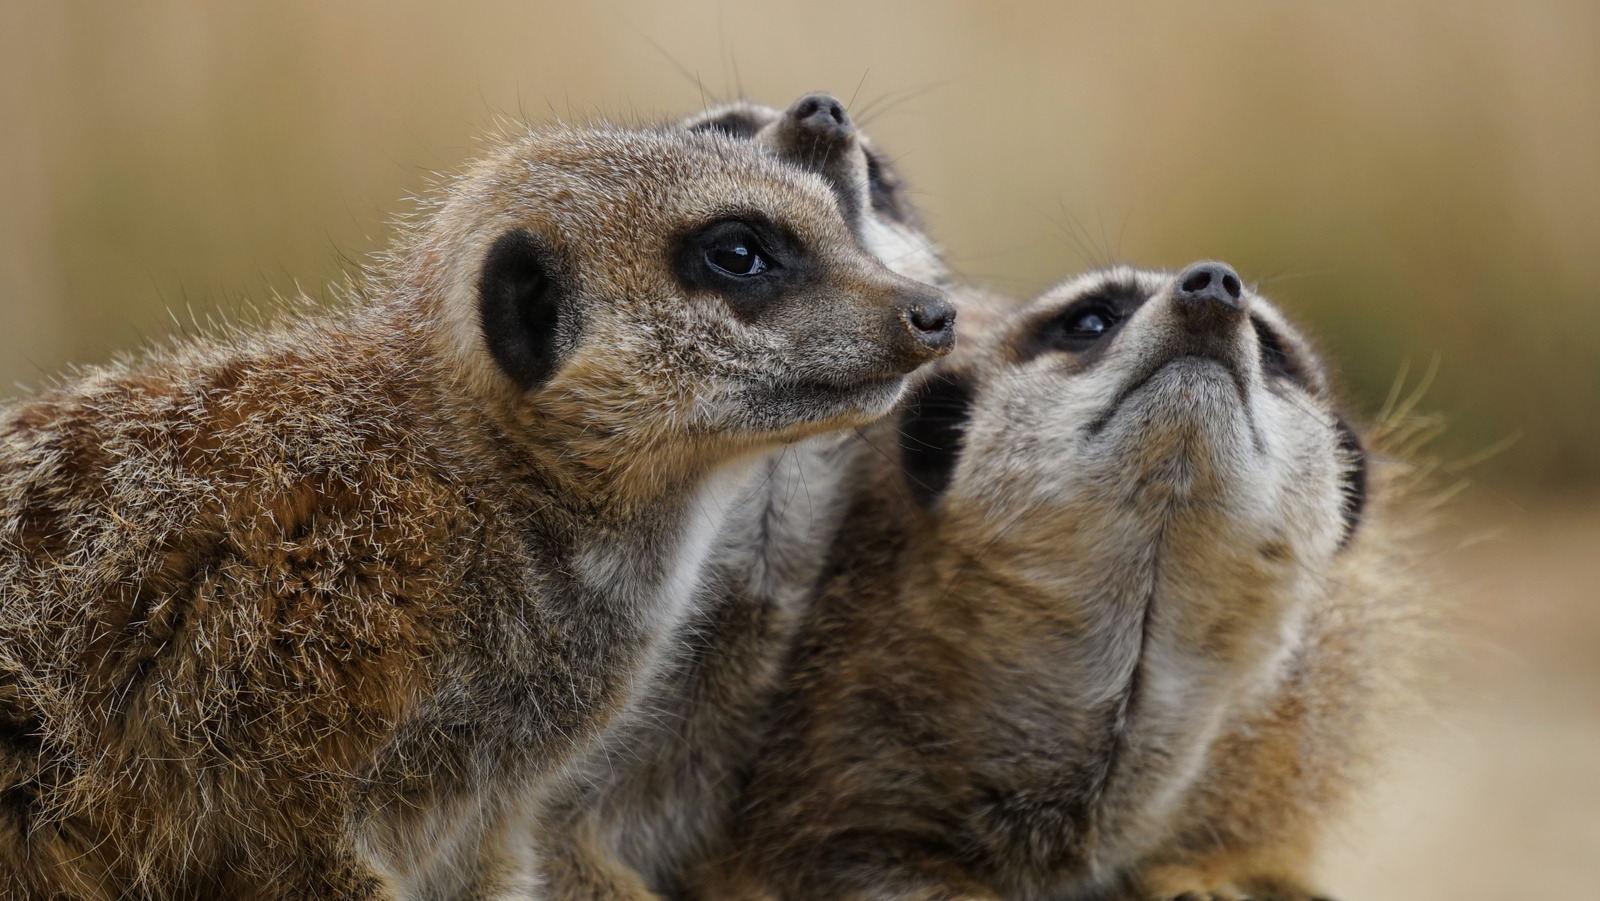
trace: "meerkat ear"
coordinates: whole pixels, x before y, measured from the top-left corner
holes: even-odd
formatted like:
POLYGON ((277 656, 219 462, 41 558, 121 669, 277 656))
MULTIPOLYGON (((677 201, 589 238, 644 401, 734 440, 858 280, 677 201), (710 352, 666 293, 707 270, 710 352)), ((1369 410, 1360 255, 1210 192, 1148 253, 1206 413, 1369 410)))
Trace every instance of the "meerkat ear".
POLYGON ((914 391, 901 416, 899 434, 902 473, 913 496, 925 510, 935 507, 948 488, 963 447, 965 434, 972 408, 975 388, 969 375, 959 372, 941 372, 927 379, 914 391))
POLYGON ((745 103, 734 103, 707 111, 684 120, 680 125, 690 132, 720 132, 742 140, 752 139, 761 129, 779 116, 776 110, 745 103))
POLYGON ((539 386, 553 374, 558 362, 557 336, 562 317, 563 297, 552 254, 530 233, 519 228, 498 238, 488 252, 478 282, 480 323, 488 349, 503 371, 525 391, 539 386))

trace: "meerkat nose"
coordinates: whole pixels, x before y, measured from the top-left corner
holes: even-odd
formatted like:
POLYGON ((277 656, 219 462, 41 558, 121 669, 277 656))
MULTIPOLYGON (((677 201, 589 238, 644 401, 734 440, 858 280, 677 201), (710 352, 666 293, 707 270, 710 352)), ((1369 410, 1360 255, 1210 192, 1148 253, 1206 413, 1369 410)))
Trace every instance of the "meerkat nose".
POLYGON ((902 316, 917 341, 930 351, 941 353, 949 349, 954 343, 956 310, 950 302, 941 296, 920 298, 907 306, 902 316))
POLYGON ((818 92, 802 96, 784 114, 797 133, 828 141, 841 142, 847 141, 854 133, 854 126, 842 103, 830 94, 818 92))
POLYGON ((1203 262, 1191 265, 1179 274, 1175 291, 1179 311, 1186 323, 1193 329, 1221 329, 1243 322, 1245 311, 1241 280, 1232 268, 1220 262, 1203 262))

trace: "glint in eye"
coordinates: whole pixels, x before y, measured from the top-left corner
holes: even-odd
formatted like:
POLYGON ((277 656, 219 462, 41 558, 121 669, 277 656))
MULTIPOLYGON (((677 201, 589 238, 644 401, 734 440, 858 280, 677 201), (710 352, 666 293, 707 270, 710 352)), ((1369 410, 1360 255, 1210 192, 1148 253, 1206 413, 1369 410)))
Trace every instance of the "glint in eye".
POLYGON ((756 275, 767 270, 769 265, 760 252, 760 246, 751 239, 740 237, 708 248, 705 253, 706 261, 713 267, 729 275, 744 277, 756 275))
POLYGON ((1062 327, 1066 336, 1071 339, 1092 341, 1103 336, 1115 326, 1118 320, 1117 315, 1110 310, 1099 306, 1095 306, 1070 314, 1062 320, 1062 327))
POLYGON ((1068 330, 1077 335, 1087 337, 1101 335, 1110 328, 1110 323, 1107 318, 1096 312, 1087 312, 1077 317, 1068 324, 1068 330))

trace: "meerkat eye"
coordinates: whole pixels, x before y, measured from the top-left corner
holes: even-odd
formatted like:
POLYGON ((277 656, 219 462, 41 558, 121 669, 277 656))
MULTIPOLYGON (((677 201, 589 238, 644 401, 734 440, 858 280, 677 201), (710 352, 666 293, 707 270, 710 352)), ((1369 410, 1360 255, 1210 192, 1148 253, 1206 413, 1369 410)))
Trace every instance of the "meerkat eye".
POLYGON ((747 277, 759 274, 770 268, 762 247, 753 234, 733 234, 725 237, 705 249, 705 259, 712 268, 730 276, 747 277))
POLYGON ((1109 330, 1114 320, 1112 316, 1104 312, 1096 310, 1089 310, 1076 315, 1066 323, 1067 332, 1076 337, 1099 337, 1109 330))
POLYGON ((1055 319, 1049 341, 1050 345, 1062 350, 1081 351, 1089 349, 1114 330, 1122 318, 1110 303, 1097 299, 1086 303, 1077 304, 1055 319))
POLYGON ((689 289, 711 291, 723 297, 743 319, 757 316, 799 280, 804 280, 810 268, 802 244, 788 232, 756 214, 748 219, 724 219, 685 234, 676 243, 672 263, 681 282, 689 289))

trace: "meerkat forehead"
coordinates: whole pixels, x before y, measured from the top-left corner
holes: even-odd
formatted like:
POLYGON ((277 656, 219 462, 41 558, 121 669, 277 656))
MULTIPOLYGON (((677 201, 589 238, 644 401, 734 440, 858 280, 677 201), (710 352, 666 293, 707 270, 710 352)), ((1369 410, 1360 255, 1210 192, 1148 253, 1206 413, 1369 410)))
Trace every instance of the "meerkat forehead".
POLYGON ((562 127, 530 133, 472 168, 445 207, 444 218, 477 218, 486 229, 513 224, 547 225, 551 241, 627 246, 633 258, 662 245, 677 231, 729 215, 763 215, 784 226, 832 242, 847 242, 848 234, 832 205, 827 186, 813 175, 777 163, 731 137, 663 127, 644 130, 562 127))

